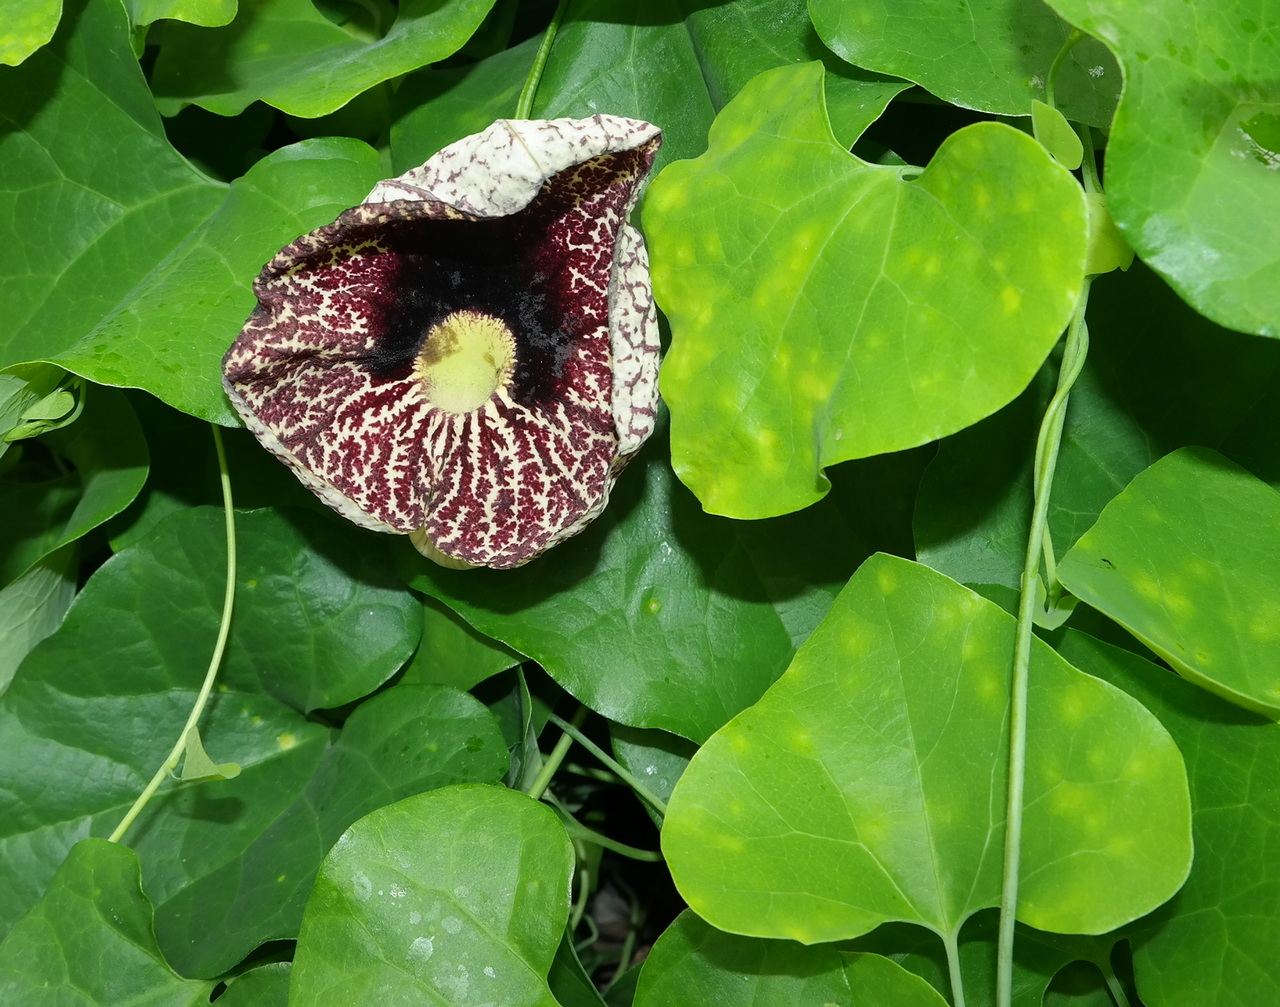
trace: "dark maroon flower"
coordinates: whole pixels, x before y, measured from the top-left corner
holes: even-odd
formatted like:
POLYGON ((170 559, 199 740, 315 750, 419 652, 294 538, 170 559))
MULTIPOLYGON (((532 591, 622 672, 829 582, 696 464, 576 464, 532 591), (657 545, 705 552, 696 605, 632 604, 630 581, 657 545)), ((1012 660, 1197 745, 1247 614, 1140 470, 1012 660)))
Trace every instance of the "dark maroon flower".
POLYGON ((648 123, 600 115, 584 120, 502 121, 439 152, 420 168, 379 184, 364 203, 285 248, 266 266, 254 285, 259 304, 223 360, 224 386, 248 428, 327 504, 362 527, 409 535, 421 552, 445 565, 516 567, 582 529, 603 510, 618 474, 652 431, 657 394, 658 337, 646 253, 641 235, 626 222, 660 142, 660 131, 648 123))

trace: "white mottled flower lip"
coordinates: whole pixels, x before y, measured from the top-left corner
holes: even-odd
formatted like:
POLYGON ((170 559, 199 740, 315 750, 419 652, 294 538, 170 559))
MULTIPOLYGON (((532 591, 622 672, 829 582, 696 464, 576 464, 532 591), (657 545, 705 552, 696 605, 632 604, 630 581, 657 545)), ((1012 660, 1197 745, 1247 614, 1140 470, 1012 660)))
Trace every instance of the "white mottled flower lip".
POLYGON ((601 115, 585 120, 498 121, 485 131, 446 147, 419 168, 378 184, 364 203, 289 245, 267 264, 254 284, 259 304, 223 360, 223 386, 248 428, 327 504, 362 527, 409 535, 422 552, 449 566, 517 567, 582 529, 603 510, 616 477, 653 430, 657 396, 658 333, 643 238, 626 222, 661 141, 660 131, 648 123, 601 115))

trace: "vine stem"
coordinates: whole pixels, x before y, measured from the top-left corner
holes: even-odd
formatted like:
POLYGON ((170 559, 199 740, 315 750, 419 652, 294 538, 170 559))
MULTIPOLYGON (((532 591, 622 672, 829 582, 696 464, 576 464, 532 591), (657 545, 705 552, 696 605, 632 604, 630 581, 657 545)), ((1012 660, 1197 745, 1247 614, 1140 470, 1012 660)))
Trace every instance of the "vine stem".
POLYGON ((1014 930, 1018 897, 1027 732, 1026 723, 1030 657, 1040 560, 1048 540, 1047 514, 1070 390, 1083 366, 1089 344, 1084 318, 1091 278, 1086 277, 1077 309, 1068 328, 1057 387, 1042 420, 1037 441, 1033 473, 1034 507, 1020 584, 1021 589, 1015 639, 1010 718, 1009 759, 1003 875, 997 958, 997 1007, 1011 1007, 1014 930))
POLYGON ((214 650, 200 690, 186 723, 169 755, 108 839, 112 842, 119 842, 123 836, 168 776, 177 766, 186 748, 188 735, 198 722, 208 701, 226 647, 234 602, 237 572, 235 523, 230 480, 225 451, 219 427, 211 425, 218 460, 224 508, 227 550, 227 569, 223 608, 219 630, 214 650))
POLYGON ((541 799, 554 775, 558 770, 574 740, 574 734, 578 733, 576 729, 584 722, 589 712, 585 706, 580 706, 573 718, 572 725, 564 721, 552 714, 551 718, 563 732, 552 751, 543 764, 536 778, 525 791, 526 795, 536 800, 541 799), (573 734, 568 730, 572 726, 573 734))
POLYGON ((560 0, 543 37, 517 102, 514 119, 527 119, 531 117, 533 104, 540 81, 557 33, 568 5, 568 0, 560 0))
POLYGON ((599 746, 578 729, 580 725, 567 723, 553 713, 549 720, 579 743, 633 789, 637 795, 651 805, 661 816, 666 817, 666 804, 641 783, 638 779, 599 746))

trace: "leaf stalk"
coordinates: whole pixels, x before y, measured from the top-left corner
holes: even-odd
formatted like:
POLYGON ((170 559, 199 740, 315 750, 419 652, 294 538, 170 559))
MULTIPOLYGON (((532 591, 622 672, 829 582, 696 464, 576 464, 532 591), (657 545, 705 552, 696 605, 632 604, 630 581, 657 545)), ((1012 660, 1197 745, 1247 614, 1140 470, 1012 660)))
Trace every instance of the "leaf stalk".
POLYGON ((228 639, 234 602, 237 573, 235 523, 231 487, 225 450, 218 425, 211 425, 218 460, 224 508, 227 549, 227 570, 222 615, 214 650, 199 693, 176 743, 165 760, 108 839, 118 843, 165 780, 177 766, 186 748, 189 733, 200 719, 212 690, 228 639))

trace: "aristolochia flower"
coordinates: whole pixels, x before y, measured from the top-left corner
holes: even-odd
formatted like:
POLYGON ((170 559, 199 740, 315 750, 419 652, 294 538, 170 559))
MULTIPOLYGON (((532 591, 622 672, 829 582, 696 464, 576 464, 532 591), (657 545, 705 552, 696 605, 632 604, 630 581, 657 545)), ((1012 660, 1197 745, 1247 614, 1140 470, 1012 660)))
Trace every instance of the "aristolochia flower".
POLYGON ((224 386, 248 428, 327 504, 362 527, 408 535, 424 554, 449 566, 516 567, 582 529, 603 510, 616 477, 653 430, 659 346, 646 253, 641 235, 626 222, 660 142, 660 130, 647 123, 599 114, 587 120, 502 121, 439 152, 419 168, 377 185, 364 203, 280 251, 255 281, 258 305, 223 361, 224 386))

